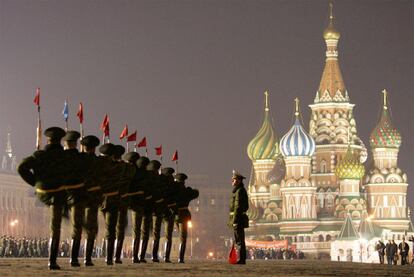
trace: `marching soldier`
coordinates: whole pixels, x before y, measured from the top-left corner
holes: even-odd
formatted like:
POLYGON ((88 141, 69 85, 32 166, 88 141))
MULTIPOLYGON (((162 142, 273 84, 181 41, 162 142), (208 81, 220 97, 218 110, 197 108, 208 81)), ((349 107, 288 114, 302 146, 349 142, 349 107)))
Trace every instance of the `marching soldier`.
POLYGON ((33 155, 26 158, 22 161, 18 168, 18 172, 25 182, 34 187, 38 198, 46 205, 50 206, 51 216, 51 233, 49 257, 49 270, 59 270, 60 266, 56 263, 58 254, 62 215, 62 209, 66 201, 65 197, 64 186, 66 179, 71 168, 67 161, 63 148, 61 144, 61 140, 65 135, 65 131, 58 127, 52 127, 45 130, 44 134, 47 138, 47 144, 43 150, 36 151, 33 155))
POLYGON ((185 187, 185 180, 188 178, 186 174, 179 173, 174 176, 174 181, 176 182, 177 190, 177 195, 178 195, 176 199, 178 214, 176 218, 176 221, 179 229, 180 235, 179 260, 177 261, 180 263, 184 263, 185 252, 186 248, 187 234, 188 226, 188 222, 191 221, 191 214, 188 208, 190 201, 199 197, 199 191, 190 187, 185 187))
POLYGON ((239 260, 236 264, 246 264, 246 254, 245 237, 244 228, 248 228, 248 218, 246 214, 248 207, 248 196, 243 184, 243 179, 246 179, 238 172, 234 170, 233 171, 232 183, 233 187, 232 196, 230 204, 230 215, 228 224, 234 231, 235 240, 236 244, 239 248, 240 255, 239 260))
POLYGON ((166 188, 160 177, 159 172, 161 166, 160 162, 156 160, 152 160, 147 167, 151 181, 151 185, 153 189, 153 198, 154 203, 153 216, 153 242, 152 261, 157 263, 159 262, 158 255, 161 231, 161 227, 166 206, 165 196, 166 188))
POLYGON ((170 258, 171 249, 172 245, 172 235, 174 227, 174 220, 177 213, 176 206, 176 188, 173 175, 175 171, 173 168, 168 167, 161 170, 161 176, 162 180, 166 185, 166 201, 167 206, 164 212, 164 230, 166 242, 165 241, 164 261, 167 263, 171 263, 170 258))
POLYGON ((84 182, 88 169, 88 165, 79 152, 77 148, 77 142, 80 137, 80 133, 76 131, 68 131, 63 139, 64 143, 65 153, 69 161, 71 161, 72 169, 66 181, 67 201, 71 211, 72 233, 72 243, 70 263, 72 267, 79 267, 80 265, 78 258, 80 247, 83 223, 84 221, 85 202, 87 194, 86 188, 84 182))
POLYGON ((121 258, 123 242, 125 237, 125 230, 127 226, 128 222, 127 218, 128 208, 128 194, 129 186, 135 176, 136 170, 135 166, 124 162, 121 157, 125 152, 125 148, 120 145, 115 145, 114 159, 118 164, 120 172, 120 177, 118 181, 119 192, 120 198, 118 209, 118 218, 116 228, 116 244, 115 263, 122 264, 121 258))
MULTIPOLYGON (((147 167, 150 161, 147 157, 140 157, 136 163, 140 173, 144 175, 141 179, 141 184, 144 189, 144 207, 142 220, 141 231, 141 237, 140 256, 139 261, 142 263, 146 263, 145 257, 150 235, 150 231, 152 224, 152 216, 154 204, 153 192, 153 188, 151 183, 150 176, 149 172, 147 171, 147 167)), ((134 225, 136 229, 137 220, 134 225)), ((137 237, 136 233, 134 237, 137 237)))
POLYGON ((98 230, 98 209, 102 202, 102 192, 100 184, 101 184, 99 177, 103 175, 98 171, 101 169, 100 160, 95 154, 96 148, 100 143, 100 140, 96 136, 90 135, 84 137, 81 141, 84 153, 83 157, 89 165, 89 171, 85 180, 85 185, 87 192, 87 201, 85 205, 85 228, 87 239, 86 237, 85 247, 84 262, 85 266, 93 266, 92 257, 93 250, 96 237, 98 230))

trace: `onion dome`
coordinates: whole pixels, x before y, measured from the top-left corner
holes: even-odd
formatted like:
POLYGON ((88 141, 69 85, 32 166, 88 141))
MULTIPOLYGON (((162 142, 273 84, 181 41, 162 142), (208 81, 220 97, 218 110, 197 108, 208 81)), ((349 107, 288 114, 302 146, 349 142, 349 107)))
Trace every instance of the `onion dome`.
POLYGON ((299 112, 299 100, 297 97, 295 100, 296 105, 296 109, 295 113, 296 119, 294 124, 291 128, 282 138, 280 142, 280 151, 284 157, 295 156, 312 156, 315 151, 315 142, 313 138, 304 130, 300 122, 299 117, 300 113, 299 112))
POLYGON ((388 110, 387 101, 387 91, 383 89, 384 100, 383 109, 381 117, 379 122, 373 131, 370 136, 370 143, 372 148, 398 148, 401 144, 401 136, 398 130, 393 126, 390 115, 388 110))
POLYGON ((365 172, 365 168, 358 157, 352 153, 351 147, 349 146, 348 145, 348 149, 344 157, 339 163, 335 170, 336 176, 340 179, 355 179, 359 180, 360 179, 364 176, 365 172))
POLYGON ((261 160, 270 159, 275 160, 279 155, 278 140, 274 131, 272 120, 270 114, 270 110, 268 100, 269 93, 266 90, 265 95, 265 110, 264 119, 262 125, 260 129, 256 135, 251 141, 248 145, 247 150, 248 155, 251 160, 261 160))
POLYGON ((339 40, 340 37, 340 33, 335 29, 333 22, 334 16, 333 18, 333 13, 332 8, 333 10, 333 5, 334 4, 330 3, 330 12, 329 23, 328 27, 324 30, 323 36, 325 40, 336 39, 334 40, 339 40))
POLYGON ((249 219, 249 220, 256 221, 258 220, 260 216, 260 212, 258 206, 257 208, 251 200, 249 200, 249 208, 247 212, 246 213, 249 219))

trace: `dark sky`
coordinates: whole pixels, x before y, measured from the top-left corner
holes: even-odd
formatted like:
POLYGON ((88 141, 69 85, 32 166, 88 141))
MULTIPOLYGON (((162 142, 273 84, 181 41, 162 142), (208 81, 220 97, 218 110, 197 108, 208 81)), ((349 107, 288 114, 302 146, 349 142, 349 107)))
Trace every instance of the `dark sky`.
MULTIPOLYGON (((214 182, 226 184, 234 167, 248 175, 251 165, 246 153, 246 146, 260 126, 263 114, 263 91, 269 88, 272 114, 278 136, 282 136, 292 124, 293 98, 297 96, 301 98, 307 128, 309 120, 309 108, 319 84, 325 59, 325 48, 322 33, 327 24, 328 12, 328 1, 262 1, 258 0, 242 1, 211 0, 199 1, 119 1, 68 1, 0 0, 0 147, 4 150, 7 128, 11 127, 13 143, 19 158, 29 154, 34 148, 36 116, 33 99, 36 86, 42 88, 43 126, 63 125, 62 111, 64 100, 68 99, 71 111, 70 126, 78 128, 76 112, 79 101, 85 103, 85 132, 100 135, 99 126, 105 113, 109 114, 113 139, 119 135, 126 121, 131 130, 136 128, 140 137, 147 135, 151 148, 163 143, 168 160, 176 148, 179 150, 181 167, 190 174, 208 174, 214 182)), ((400 153, 400 166, 409 173, 409 181, 414 182, 414 118, 412 114, 414 99, 414 1, 357 1, 335 1, 334 8, 337 29, 341 32, 339 47, 340 65, 352 103, 356 103, 355 112, 359 134, 368 146, 368 135, 377 123, 381 104, 381 89, 389 90, 393 121, 404 137, 400 153)))

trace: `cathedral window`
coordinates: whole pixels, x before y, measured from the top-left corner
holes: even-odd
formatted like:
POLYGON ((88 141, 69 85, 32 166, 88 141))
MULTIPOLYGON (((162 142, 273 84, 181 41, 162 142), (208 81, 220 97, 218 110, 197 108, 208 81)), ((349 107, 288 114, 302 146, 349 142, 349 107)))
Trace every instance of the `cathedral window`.
POLYGON ((331 235, 328 234, 326 237, 326 241, 330 241, 331 239, 331 235))
POLYGON ((319 242, 324 242, 324 238, 323 235, 319 235, 318 239, 319 237, 319 242))
POLYGON ((323 159, 320 163, 320 172, 322 173, 326 173, 327 171, 326 167, 327 167, 326 161, 324 160, 323 159))

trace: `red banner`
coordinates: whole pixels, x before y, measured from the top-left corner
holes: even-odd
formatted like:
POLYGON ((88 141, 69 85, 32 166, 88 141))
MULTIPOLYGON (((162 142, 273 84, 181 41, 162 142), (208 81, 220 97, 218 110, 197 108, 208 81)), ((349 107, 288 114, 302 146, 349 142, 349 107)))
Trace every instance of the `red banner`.
POLYGON ((288 242, 287 240, 283 240, 265 241, 261 241, 247 240, 246 238, 246 245, 247 247, 262 248, 274 248, 279 249, 283 248, 287 249, 288 247, 288 242))

